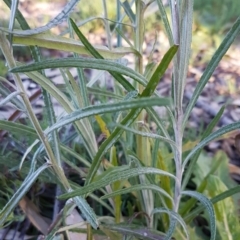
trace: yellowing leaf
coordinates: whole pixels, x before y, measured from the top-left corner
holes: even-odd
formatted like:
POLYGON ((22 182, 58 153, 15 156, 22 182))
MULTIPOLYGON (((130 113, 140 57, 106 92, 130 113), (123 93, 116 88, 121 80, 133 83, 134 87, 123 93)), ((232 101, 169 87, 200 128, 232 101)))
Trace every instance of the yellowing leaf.
POLYGON ((101 130, 101 131, 106 137, 107 139, 110 135, 110 133, 106 125, 106 124, 100 115, 95 115, 95 118, 101 130))

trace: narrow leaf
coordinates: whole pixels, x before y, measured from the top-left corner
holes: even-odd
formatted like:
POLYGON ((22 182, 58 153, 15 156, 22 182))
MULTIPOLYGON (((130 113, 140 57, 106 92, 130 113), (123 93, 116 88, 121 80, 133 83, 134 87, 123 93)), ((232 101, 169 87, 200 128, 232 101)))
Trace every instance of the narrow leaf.
POLYGON ((197 85, 190 101, 187 107, 184 117, 183 124, 183 128, 184 128, 192 110, 197 101, 198 98, 206 84, 212 75, 214 71, 218 65, 220 61, 227 51, 240 31, 240 16, 236 21, 233 26, 227 34, 226 36, 217 50, 214 54, 212 58, 204 72, 200 80, 197 85))
POLYGON ((89 205, 85 199, 81 197, 73 197, 74 201, 79 209, 94 229, 97 229, 99 224, 96 216, 93 210, 89 205))
POLYGON ((0 121, 0 128, 1 130, 5 130, 13 133, 19 135, 33 137, 37 138, 38 136, 35 130, 31 127, 21 124, 9 121, 1 120, 0 121))
POLYGON ((124 126, 120 124, 114 124, 112 125, 117 126, 128 132, 130 132, 134 133, 143 137, 146 137, 156 139, 162 140, 164 142, 168 143, 175 148, 177 148, 175 142, 170 139, 164 137, 157 134, 156 134, 149 132, 138 131, 138 130, 128 127, 124 126))
MULTIPOLYGON (((185 223, 181 216, 175 212, 169 209, 165 208, 155 208, 154 210, 153 208, 152 214, 161 213, 167 213, 169 215, 170 219, 173 218, 177 220, 181 225, 182 226, 187 237, 188 240, 189 238, 189 236, 186 224, 185 223)), ((168 230, 169 236, 167 236, 165 240, 170 239, 171 239, 171 237, 174 232, 175 228, 175 224, 172 225, 173 228, 171 230, 171 226, 170 224, 170 229, 168 230)))
MULTIPOLYGON (((79 58, 75 58, 69 57, 71 58, 67 58, 55 59, 45 60, 41 62, 29 64, 11 69, 10 72, 16 73, 17 72, 25 72, 36 71, 44 69, 53 68, 59 68, 76 67, 94 69, 105 70, 109 72, 113 72, 127 76, 138 82, 144 86, 148 85, 147 84, 147 80, 140 74, 136 72, 130 68, 126 67, 123 65, 109 60, 101 59, 84 58, 80 57, 79 58)), ((130 91, 134 91, 135 89, 128 84, 128 90, 130 91)))
MULTIPOLYGON (((202 149, 198 150, 194 157, 194 158, 190 163, 187 168, 186 173, 185 173, 182 185, 182 189, 184 189, 186 186, 191 176, 192 172, 199 157, 201 152, 201 150, 202 149)), ((201 138, 202 140, 209 136, 216 125, 221 117, 224 111, 225 107, 224 105, 219 111, 215 117, 212 120, 205 131, 204 132, 201 138)))
POLYGON ((195 198, 199 200, 206 208, 210 217, 210 226, 211 236, 211 240, 215 240, 216 234, 216 222, 214 210, 213 206, 211 201, 203 195, 197 192, 191 191, 183 191, 181 194, 187 195, 195 198))
POLYGON ((170 63, 176 53, 178 49, 178 47, 177 45, 173 45, 164 56, 161 62, 158 66, 155 71, 151 77, 147 86, 144 90, 142 94, 142 97, 146 96, 150 96, 155 90, 158 84, 161 77, 162 77, 170 63))
POLYGON ((106 186, 116 181, 124 179, 128 179, 128 178, 144 174, 157 174, 169 176, 175 179, 175 176, 169 173, 155 168, 147 167, 137 167, 139 168, 124 169, 123 171, 119 170, 120 171, 108 172, 110 173, 103 176, 105 177, 101 178, 99 176, 100 180, 96 182, 94 182, 77 190, 62 195, 57 198, 61 199, 65 199, 70 198, 81 195, 84 195, 106 186))
POLYGON ((216 139, 224 134, 225 134, 232 131, 240 128, 240 122, 236 122, 223 127, 214 132, 207 137, 194 147, 191 152, 190 152, 186 158, 183 163, 183 170, 186 166, 186 165, 190 159, 198 150, 202 148, 210 142, 215 139, 216 139))
POLYGON ((36 180, 41 172, 45 170, 45 169, 49 167, 49 164, 45 164, 43 165, 37 169, 37 171, 33 173, 25 179, 25 180, 17 190, 12 197, 7 203, 4 207, 0 212, 0 226, 2 226, 8 217, 9 215, 14 209, 23 196, 26 194, 32 185, 36 180))
MULTIPOLYGON (((240 186, 236 186, 236 187, 230 189, 216 196, 211 199, 212 204, 214 204, 227 198, 232 196, 232 195, 236 194, 240 192, 240 186)), ((205 206, 203 205, 201 205, 190 213, 185 217, 184 216, 185 221, 190 221, 195 217, 198 215, 204 210, 205 206)))
POLYGON ((20 94, 18 93, 20 92, 16 91, 14 92, 13 92, 1 101, 0 102, 0 107, 1 107, 10 101, 18 95, 20 94))
MULTIPOLYGON (((85 183, 86 185, 90 182, 91 182, 93 178, 96 173, 99 166, 100 165, 102 156, 106 153, 111 146, 117 141, 121 135, 123 131, 122 129, 118 128, 116 128, 112 133, 108 139, 103 142, 94 158, 93 162, 89 171, 89 174, 87 178, 85 183)), ((157 78, 155 79, 151 78, 152 80, 148 82, 146 89, 148 90, 144 90, 140 96, 140 98, 149 96, 153 93, 155 89, 152 87, 158 85, 154 83, 156 82, 154 81, 158 81, 162 76, 165 72, 173 57, 175 53, 176 49, 175 48, 175 52, 171 47, 166 54, 164 56, 162 60, 159 64, 156 70, 153 75, 157 78)), ((133 123, 138 116, 142 109, 138 109, 138 110, 133 109, 122 121, 120 124, 123 125, 128 126, 133 123)))
POLYGON ((168 99, 162 98, 140 98, 142 99, 138 99, 124 102, 102 104, 100 105, 95 105, 84 108, 73 112, 67 116, 62 118, 55 124, 48 129, 47 129, 45 133, 47 134, 54 130, 59 128, 65 125, 80 119, 91 116, 100 114, 109 113, 126 110, 140 108, 144 108, 144 107, 156 105, 161 106, 170 105, 170 101, 168 99))
MULTIPOLYGON (((99 59, 103 59, 102 55, 96 50, 94 48, 86 38, 81 32, 78 28, 77 26, 71 18, 70 20, 72 27, 84 45, 87 49, 95 58, 99 59)), ((124 88, 129 91, 135 90, 135 89, 122 75, 118 74, 115 72, 110 70, 109 72, 124 88)))
POLYGON ((26 36, 36 34, 47 31, 56 26, 65 20, 73 9, 74 7, 80 0, 70 0, 64 7, 62 11, 56 17, 50 21, 44 26, 29 30, 22 30, 6 31, 5 29, 1 28, 0 29, 3 31, 7 32, 12 33, 15 35, 22 36, 26 36))
MULTIPOLYGON (((21 44, 27 46, 33 46, 35 45, 39 47, 42 47, 50 49, 54 49, 63 51, 72 52, 89 56, 92 56, 82 43, 74 39, 58 36, 48 33, 40 33, 42 34, 38 34, 30 36, 14 36, 13 39, 13 43, 17 44, 21 44)), ((115 48, 112 50, 110 50, 105 47, 101 46, 97 46, 96 49, 104 58, 109 59, 118 59, 125 56, 127 54, 135 54, 136 56, 136 50, 132 49, 134 48, 126 47, 115 48)))
POLYGON ((162 0, 156 0, 157 3, 159 8, 161 18, 163 21, 164 26, 168 37, 169 43, 171 45, 173 45, 174 44, 172 32, 168 19, 167 14, 165 10, 164 6, 162 2, 162 0))
POLYGON ((128 1, 129 0, 125 0, 124 2, 119 1, 122 6, 123 7, 125 12, 131 21, 133 25, 134 23, 135 25, 135 18, 136 20, 135 14, 134 14, 128 1))
POLYGON ((118 195, 122 195, 130 192, 137 191, 146 190, 150 190, 155 191, 160 194, 163 195, 171 200, 173 204, 173 200, 171 196, 163 189, 153 184, 138 184, 140 185, 135 185, 127 188, 121 189, 111 193, 105 195, 100 199, 105 199, 117 196, 118 195))
POLYGON ((116 224, 112 225, 108 224, 100 225, 100 228, 106 228, 115 232, 118 232, 124 235, 134 236, 138 238, 138 239, 153 240, 164 240, 165 238, 165 234, 161 232, 141 226, 132 224, 124 224, 120 223, 122 224, 116 224))
MULTIPOLYGON (((18 0, 12 0, 11 9, 11 11, 9 23, 9 31, 12 32, 14 27, 16 13, 18 8, 18 0)), ((9 38, 10 45, 12 45, 12 33, 11 35, 10 33, 9 38)))

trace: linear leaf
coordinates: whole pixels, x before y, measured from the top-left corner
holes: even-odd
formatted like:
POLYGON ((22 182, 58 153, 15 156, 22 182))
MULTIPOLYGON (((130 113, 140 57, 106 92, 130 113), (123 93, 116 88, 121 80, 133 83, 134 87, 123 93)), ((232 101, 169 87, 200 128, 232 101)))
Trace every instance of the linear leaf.
MULTIPOLYGON (((89 52, 93 56, 98 59, 104 59, 102 55, 93 47, 87 39, 81 32, 78 28, 77 26, 71 18, 70 20, 70 24, 71 22, 72 27, 86 48, 89 52)), ((109 72, 124 88, 128 91, 130 91, 135 90, 135 89, 130 82, 126 80, 122 75, 115 72, 111 70, 109 70, 109 72)))
POLYGON ((211 240, 215 240, 216 234, 216 222, 214 210, 212 202, 206 197, 203 195, 197 192, 191 191, 183 191, 181 194, 187 195, 193 197, 197 199, 204 205, 207 210, 210 217, 210 226, 211 236, 211 240))
POLYGON ((143 137, 146 137, 156 139, 162 140, 164 142, 168 143, 174 147, 175 149, 176 147, 176 146, 175 142, 170 139, 164 137, 157 134, 156 134, 149 132, 145 132, 141 131, 128 127, 124 126, 120 124, 114 124, 114 125, 119 127, 126 131, 134 133, 143 137))
POLYGON ((54 18, 50 21, 44 26, 32 29, 26 30, 20 30, 8 31, 5 29, 0 27, 0 30, 20 36, 26 36, 36 34, 47 31, 48 30, 56 26, 65 20, 68 16, 75 6, 80 0, 70 0, 64 7, 62 11, 54 18))
POLYGON ((123 7, 125 12, 131 21, 133 25, 134 23, 135 25, 136 18, 135 14, 134 14, 128 1, 126 0, 123 2, 119 1, 122 6, 123 7))
MULTIPOLYGON (((190 179, 192 172, 199 157, 201 152, 201 148, 200 150, 198 150, 194 157, 194 158, 190 163, 187 168, 186 173, 185 173, 182 185, 182 191, 186 186, 187 184, 189 179, 190 179)), ((212 120, 204 132, 201 138, 202 140, 209 136, 216 125, 221 117, 225 109, 225 106, 223 106, 219 111, 215 117, 212 120)))
MULTIPOLYGON (((26 36, 14 36, 13 39, 13 43, 18 44, 22 44, 28 46, 32 46, 37 45, 35 46, 64 51, 87 55, 87 56, 91 56, 82 43, 74 39, 58 36, 48 33, 40 33, 42 34, 38 34, 30 36, 24 37, 26 36)), ((126 54, 133 53, 131 54, 136 54, 136 50, 132 48, 128 47, 123 47, 115 48, 112 50, 110 50, 105 47, 101 46, 97 46, 96 49, 104 58, 109 59, 118 59, 125 56, 126 54)))
POLYGON ((240 128, 240 122, 236 122, 223 127, 214 132, 207 137, 195 146, 187 156, 184 161, 183 164, 183 170, 186 166, 186 165, 190 159, 190 158, 194 156, 194 155, 198 150, 202 148, 210 142, 215 139, 227 133, 240 128))
MULTIPOLYGON (((41 62, 28 64, 23 66, 17 67, 10 70, 10 72, 16 73, 17 72, 26 72, 42 70, 42 69, 55 68, 75 67, 86 68, 104 70, 111 72, 115 72, 129 77, 138 82, 144 86, 148 85, 147 84, 147 80, 140 74, 136 72, 130 68, 124 66, 124 65, 114 62, 110 60, 101 59, 83 58, 81 57, 77 58, 73 58, 72 57, 68 58, 54 59, 45 60, 41 62)), ((136 90, 132 87, 129 87, 129 91, 131 91, 136 90)))
MULTIPOLYGON (((89 173, 87 178, 85 182, 85 185, 92 181, 93 178, 96 173, 99 166, 100 165, 102 156, 106 153, 111 146, 118 140, 121 135, 123 131, 121 128, 116 128, 112 133, 109 138, 102 143, 96 155, 95 156, 90 169, 89 168, 89 173)), ((168 51, 164 56, 162 60, 159 64, 153 75, 147 85, 147 90, 143 90, 142 95, 141 93, 140 98, 144 97, 148 97, 153 93, 155 89, 154 90, 153 86, 157 86, 154 81, 158 81, 162 77, 170 63, 174 55, 176 50, 174 46, 175 52, 171 47, 168 51), (153 76, 157 78, 155 80, 153 76)), ((128 126, 133 123, 138 116, 142 109, 136 109, 138 110, 133 109, 122 121, 120 124, 123 125, 128 126)))
MULTIPOLYGON (((240 192, 240 186, 236 186, 236 187, 230 189, 216 196, 211 199, 212 204, 214 204, 227 198, 232 196, 232 195, 236 194, 240 192)), ((185 221, 190 221, 195 217, 198 215, 204 210, 205 206, 203 205, 201 205, 190 213, 185 217, 184 216, 185 221)))
POLYGON ((227 34, 226 36, 217 50, 214 54, 212 58, 199 81, 197 85, 190 101, 185 112, 183 123, 183 128, 184 128, 192 110, 197 101, 198 98, 206 84, 212 75, 214 71, 218 65, 220 61, 227 51, 240 31, 240 16, 236 21, 233 26, 227 34))
POLYGON ((137 191, 146 190, 151 190, 156 191, 156 192, 165 196, 171 200, 173 203, 173 200, 171 196, 163 189, 153 184, 138 184, 140 185, 135 185, 127 188, 121 189, 111 193, 105 195, 100 199, 105 199, 113 197, 118 195, 122 195, 130 192, 137 191))
POLYGON ((18 95, 19 95, 19 92, 17 91, 15 91, 13 92, 1 101, 0 102, 0 107, 4 105, 10 101, 18 95))
POLYGON ((144 90, 142 94, 142 97, 146 96, 150 96, 155 90, 158 84, 161 77, 162 77, 170 63, 176 53, 178 49, 178 47, 177 45, 173 45, 164 56, 161 62, 157 67, 155 71, 151 77, 148 84, 144 90))
POLYGON ((21 124, 9 121, 4 120, 0 120, 0 129, 5 130, 6 130, 15 134, 18 134, 24 136, 28 136, 35 137, 37 138, 38 136, 34 128, 21 124))
MULTIPOLYGON (((108 224, 102 224, 101 223, 100 228, 105 228, 111 230, 115 232, 118 232, 126 236, 126 235, 133 236, 137 237, 137 239, 154 240, 164 240, 165 238, 165 234, 159 231, 153 230, 155 229, 150 229, 146 227, 132 224, 120 223, 121 224, 116 224, 112 225, 108 224)), ((116 239, 116 238, 117 237, 113 238, 116 239)))
MULTIPOLYGON (((11 91, 8 89, 6 85, 1 82, 3 81, 0 81, 0 93, 3 97, 7 97, 7 96, 11 95, 11 91)), ((21 100, 17 98, 13 98, 9 101, 19 109, 23 110, 25 109, 23 104, 21 100)), ((1 77, 0 80, 2 80, 1 77)))
POLYGON ((169 99, 163 98, 142 98, 140 99, 135 99, 130 101, 114 103, 110 103, 90 106, 73 112, 67 116, 62 118, 55 124, 48 129, 46 131, 47 134, 54 130, 77 120, 87 117, 100 114, 109 113, 126 110, 140 108, 142 108, 155 105, 162 106, 170 105, 170 103, 169 99))
MULTIPOLYGON (((186 224, 182 218, 179 214, 169 209, 162 207, 164 208, 157 208, 153 209, 152 214, 161 213, 167 213, 169 215, 170 219, 173 218, 175 219, 180 223, 184 230, 186 234, 188 240, 189 238, 189 236, 186 224)), ((163 240, 171 239, 172 234, 174 233, 175 227, 175 222, 172 226, 172 230, 171 228, 171 224, 167 234, 166 239, 163 240), (169 233, 169 237, 168 235, 169 233)))
MULTIPOLYGON (((11 9, 11 11, 9 23, 9 31, 13 31, 15 20, 16 13, 18 8, 18 0, 12 0, 11 9)), ((9 37, 10 44, 12 45, 12 34, 10 34, 9 37)))
POLYGON ((97 219, 96 215, 93 210, 89 205, 85 199, 81 197, 73 197, 74 201, 79 209, 93 228, 97 229, 99 224, 97 219))
POLYGON ((175 44, 174 43, 173 37, 170 25, 168 19, 167 14, 165 10, 164 6, 162 2, 162 0, 156 0, 157 3, 159 8, 161 18, 163 21, 164 26, 168 37, 169 43, 171 45, 175 44))
POLYGON ((17 190, 11 198, 0 212, 0 226, 2 226, 9 215, 13 210, 21 199, 28 191, 32 185, 36 180, 40 173, 50 166, 48 165, 50 164, 45 164, 40 167, 33 173, 28 176, 17 190))
POLYGON ((175 179, 175 176, 167 172, 163 171, 159 169, 148 167, 142 167, 127 169, 126 171, 125 167, 121 172, 121 167, 114 167, 119 169, 119 171, 112 171, 108 173, 110 174, 105 174, 103 178, 99 177, 99 181, 94 182, 77 190, 62 195, 57 198, 62 199, 63 199, 75 197, 75 196, 84 195, 89 193, 106 186, 116 181, 124 179, 128 179, 128 178, 144 174, 155 174, 166 175, 175 179))

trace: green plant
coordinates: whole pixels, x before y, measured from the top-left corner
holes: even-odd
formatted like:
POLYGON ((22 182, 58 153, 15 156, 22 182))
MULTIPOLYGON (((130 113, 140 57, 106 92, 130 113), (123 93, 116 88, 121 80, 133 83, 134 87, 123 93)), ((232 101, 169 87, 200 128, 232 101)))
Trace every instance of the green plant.
MULTIPOLYGON (((3 86, 4 103, 10 101, 27 114, 32 126, 0 120, 0 128, 9 131, 14 128, 20 135, 30 135, 38 140, 31 143, 20 162, 20 167, 25 163, 28 152, 32 154, 27 174, 22 183, 0 212, 0 222, 2 226, 7 222, 17 204, 25 195, 39 176, 46 171, 63 194, 56 197, 68 200, 62 210, 60 215, 47 232, 41 231, 46 235, 46 239, 51 239, 58 233, 64 231, 68 235, 71 227, 61 226, 61 219, 65 220, 73 207, 78 206, 88 224, 85 231, 89 240, 94 235, 104 234, 112 239, 121 239, 122 234, 127 240, 132 237, 148 239, 172 239, 172 235, 180 239, 194 239, 196 232, 190 222, 205 208, 208 215, 211 239, 216 239, 216 218, 213 204, 217 203, 239 192, 239 186, 230 189, 222 183, 221 177, 212 175, 219 169, 220 163, 210 165, 207 169, 207 174, 201 179, 194 168, 204 146, 224 134, 240 127, 239 122, 223 127, 212 133, 214 127, 223 113, 224 107, 219 112, 194 146, 187 150, 183 144, 185 128, 192 109, 211 75, 239 32, 240 28, 240 17, 234 24, 213 56, 201 78, 187 107, 183 106, 183 99, 191 47, 193 6, 193 0, 170 1, 172 27, 171 28, 162 1, 157 1, 170 47, 159 64, 154 63, 150 54, 147 66, 143 66, 144 12, 153 1, 119 1, 118 7, 124 10, 123 14, 119 9, 118 20, 111 31, 109 23, 106 2, 103 0, 104 23, 108 42, 108 49, 92 46, 71 18, 69 21, 69 32, 71 39, 43 33, 63 20, 78 1, 74 0, 70 1, 64 11, 44 27, 30 30, 21 14, 17 9, 17 0, 11 5, 9 0, 3 0, 12 10, 9 29, 1 28, 0 37, 0 46, 15 81, 15 92, 8 95, 7 86, 3 86), (94 90, 87 88, 83 68, 89 68, 107 71, 115 81, 112 97, 117 99, 113 103, 108 102, 90 106, 88 94, 94 90), (48 127, 44 131, 34 113, 19 76, 22 71, 41 86, 47 111, 48 127), (173 59, 172 92, 170 98, 162 98, 155 90, 160 79, 164 74, 173 59), (15 62, 12 54, 11 43, 29 45, 35 62, 27 65, 15 62), (41 60, 38 47, 46 47, 74 52, 74 58, 41 60), (63 88, 54 85, 44 74, 45 68, 60 68, 65 83, 63 88), (84 187, 67 178, 63 165, 67 164, 85 178, 84 187), (128 26, 132 27, 134 34, 134 45, 128 40, 120 26, 124 15, 129 18, 128 26), (127 211, 131 219, 126 225, 121 208, 125 195, 131 192, 137 200, 135 202, 127 201, 127 211), (135 70, 127 67, 117 61, 127 53, 135 54, 135 70), (65 116, 56 119, 50 96, 54 97, 66 112, 65 116), (107 208, 109 213, 98 217, 85 198, 107 208), (162 106, 166 108, 169 124, 163 121, 154 110, 152 106, 162 106), (93 125, 94 121, 107 139, 99 146, 96 140, 93 125), (158 134, 152 134, 145 120, 147 116, 158 125, 158 134), (187 186, 193 172, 196 176, 197 191, 188 191, 187 186), (74 124, 75 131, 62 139, 59 130, 66 131, 68 124, 74 124), (111 44, 111 37, 115 30, 118 35, 118 48, 114 49, 111 44), (77 82, 66 68, 77 67, 78 77, 77 82), (73 140, 69 138, 81 139, 81 146, 74 140, 75 147, 71 148, 67 145, 73 140), (15 16, 23 30, 13 30, 15 16), (121 48, 121 38, 129 43, 129 47, 121 48), (220 187, 220 190, 211 186, 207 186, 208 180, 220 187), (211 201, 203 193, 210 190, 211 201), (81 42, 74 40, 75 33, 81 42), (201 204, 195 209, 197 199, 201 204), (147 218, 139 220, 139 214, 147 218), (87 55, 88 57, 79 56, 78 54, 87 55), (139 213, 133 214, 135 208, 139 213), (108 206, 105 199, 109 199, 108 206), (81 152, 85 149, 84 156, 81 152)), ((215 206, 218 221, 224 218, 224 225, 231 214, 231 226, 235 226, 239 223, 234 215, 234 205, 229 211, 222 201, 222 206, 215 206)), ((229 239, 240 235, 236 228, 234 233, 227 231, 229 239)), ((107 93, 98 89, 98 95, 107 93)), ((218 224, 218 231, 221 231, 222 224, 218 224)))

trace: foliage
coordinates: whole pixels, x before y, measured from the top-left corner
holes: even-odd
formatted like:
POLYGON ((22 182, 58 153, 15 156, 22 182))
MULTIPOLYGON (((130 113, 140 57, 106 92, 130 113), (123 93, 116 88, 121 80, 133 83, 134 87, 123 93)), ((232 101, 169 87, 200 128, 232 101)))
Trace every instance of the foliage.
MULTIPOLYGON (((9 71, 13 74, 15 87, 10 88, 6 79, 1 78, 3 100, 1 104, 12 103, 19 110, 27 113, 28 120, 31 124, 27 126, 20 122, 0 121, 0 128, 9 132, 8 141, 2 150, 2 165, 7 166, 16 190, 7 181, 6 173, 0 176, 8 193, 1 192, 1 200, 0 223, 2 227, 12 221, 16 221, 19 215, 15 211, 17 204, 35 227, 48 239, 56 239, 61 232, 71 239, 72 231, 82 231, 88 239, 102 235, 111 239, 129 239, 133 238, 146 239, 197 239, 196 234, 203 237, 203 232, 199 232, 199 225, 190 221, 195 218, 208 219, 209 239, 235 239, 239 234, 239 221, 235 215, 236 207, 233 201, 226 203, 226 199, 239 192, 239 187, 224 182, 223 170, 226 165, 226 157, 221 163, 218 154, 215 160, 208 164, 200 151, 205 145, 223 135, 240 127, 239 121, 212 132, 223 112, 222 108, 193 146, 189 145, 185 146, 183 141, 188 119, 197 100, 218 64, 240 31, 240 17, 232 26, 206 68, 187 106, 183 105, 183 95, 186 83, 192 41, 193 1, 170 1, 170 12, 171 24, 161 0, 156 1, 169 43, 169 47, 159 64, 154 63, 150 54, 146 67, 143 63, 144 14, 153 1, 130 1, 118 2, 118 23, 111 24, 106 1, 103 0, 104 26, 107 36, 108 48, 96 47, 89 42, 78 25, 70 18, 68 22, 68 31, 70 38, 44 33, 65 20, 78 1, 71 0, 61 13, 44 27, 30 29, 24 18, 17 9, 18 1, 4 0, 11 10, 9 29, 0 27, 0 47, 7 63, 9 71), (33 201, 27 199, 38 180, 55 186, 56 192, 52 205, 58 209, 52 214, 47 213, 48 220, 39 214, 33 201), (21 80, 22 71, 42 88, 46 112, 43 116, 45 121, 41 123, 34 112, 21 80), (113 102, 105 98, 106 90, 87 88, 84 68, 95 69, 109 73, 114 81, 114 86, 111 95, 113 102), (173 62, 172 77, 172 92, 168 98, 161 97, 156 90, 159 81, 173 62), (26 65, 15 62, 12 47, 20 43, 30 48, 34 62, 26 65), (39 47, 47 47, 70 51, 74 57, 42 60, 39 47), (46 76, 44 70, 48 68, 60 68, 64 85, 53 84, 46 76), (128 53, 134 54, 135 60, 135 70, 123 65, 119 59, 128 53), (124 14, 126 23, 134 32, 132 44, 121 26, 124 14), (74 216, 82 219, 80 224, 66 224, 75 207, 81 211, 82 217, 75 211, 74 216), (166 107, 166 118, 163 122, 152 106, 166 107), (56 118, 51 96, 63 109, 63 114, 56 118), (100 96, 100 104, 91 104, 89 97, 92 91, 100 96), (147 117, 157 124, 157 133, 151 133, 147 117), (78 77, 76 81, 68 69, 72 67, 77 68, 78 77), (20 164, 19 177, 13 175, 17 173, 16 169, 11 168, 17 160, 20 164), (118 35, 117 47, 113 48, 111 43, 113 34, 118 35), (98 131, 106 137, 102 143, 97 142, 96 137, 98 131), (14 21, 15 17, 23 30, 14 30, 14 21), (130 46, 122 48, 120 39, 124 39, 130 46), (195 190, 189 189, 189 179, 196 185, 195 190), (61 209, 57 208, 60 200, 65 200, 61 209), (50 227, 46 229, 48 221, 52 223, 50 227), (85 222, 85 228, 78 227, 85 222), (66 169, 74 170, 74 175, 66 169), (30 203, 26 211, 26 202, 30 203), (35 221, 31 220, 34 212, 35 221)), ((82 2, 78 6, 81 11, 82 2)))

